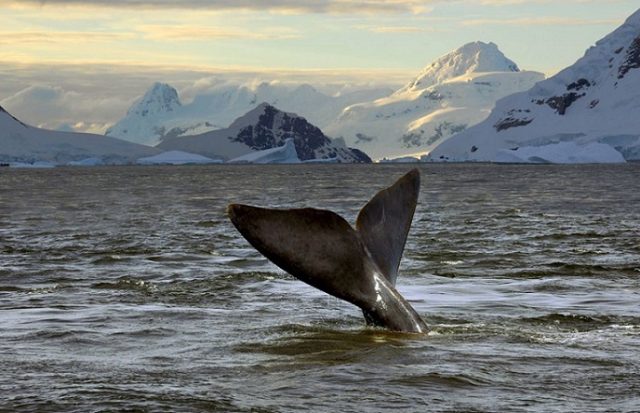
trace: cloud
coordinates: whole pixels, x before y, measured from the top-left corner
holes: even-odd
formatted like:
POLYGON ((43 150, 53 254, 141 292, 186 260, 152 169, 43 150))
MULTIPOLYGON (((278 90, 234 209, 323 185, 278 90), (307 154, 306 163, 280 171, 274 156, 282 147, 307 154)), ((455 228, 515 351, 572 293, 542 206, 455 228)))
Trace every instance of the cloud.
POLYGON ((275 28, 263 30, 259 32, 254 30, 233 28, 203 27, 198 27, 183 25, 144 25, 138 27, 137 31, 141 32, 145 38, 155 40, 173 40, 177 41, 192 40, 233 39, 266 40, 282 40, 299 38, 300 34, 297 31, 286 28, 275 28))
POLYGON ((115 8, 131 7, 136 8, 202 9, 213 10, 241 10, 264 11, 287 13, 326 13, 347 14, 386 13, 390 12, 399 13, 423 13, 429 9, 425 5, 443 0, 179 0, 43 0, 9 0, 7 4, 18 7, 23 6, 95 6, 115 8))
POLYGON ((502 19, 477 19, 463 20, 460 24, 464 26, 504 25, 509 26, 577 26, 600 25, 612 25, 619 24, 621 21, 614 19, 584 19, 565 17, 530 17, 526 18, 502 19))
POLYGON ((428 33, 439 32, 440 30, 430 27, 406 26, 358 26, 358 28, 362 30, 366 30, 374 33, 387 34, 418 33, 428 33))
MULTIPOLYGON (((559 2, 556 0, 459 0, 462 2, 473 3, 481 5, 490 6, 498 6, 500 7, 513 5, 517 6, 518 5, 546 4, 556 4, 559 2)), ((564 3, 582 4, 591 3, 601 3, 601 0, 563 0, 564 3)), ((607 0, 608 3, 621 3, 627 0, 607 0)))
POLYGON ((86 131, 101 132, 109 125, 103 120, 112 114, 114 108, 120 108, 128 103, 122 99, 104 98, 88 95, 65 89, 59 86, 39 85, 34 85, 21 90, 9 97, 0 101, 0 105, 19 119, 36 126, 52 129, 58 129, 62 124, 73 125, 78 131, 86 131))
POLYGON ((130 39, 134 37, 133 34, 127 33, 71 31, 64 32, 48 31, 0 31, 0 45, 33 44, 39 45, 43 44, 62 43, 80 43, 117 41, 130 39))
POLYGON ((347 85, 354 90, 375 87, 399 87, 412 75, 413 71, 348 69, 340 70, 294 70, 279 68, 264 69, 245 67, 222 68, 212 67, 141 65, 108 62, 88 64, 62 63, 54 64, 35 64, 0 61, 0 105, 19 119, 32 125, 55 129, 64 124, 72 125, 78 131, 100 133, 124 116, 128 108, 156 81, 167 82, 178 89, 183 102, 187 102, 197 94, 230 84, 250 84, 254 82, 271 81, 287 82, 292 84, 309 83, 315 87, 328 93, 333 93, 347 85))

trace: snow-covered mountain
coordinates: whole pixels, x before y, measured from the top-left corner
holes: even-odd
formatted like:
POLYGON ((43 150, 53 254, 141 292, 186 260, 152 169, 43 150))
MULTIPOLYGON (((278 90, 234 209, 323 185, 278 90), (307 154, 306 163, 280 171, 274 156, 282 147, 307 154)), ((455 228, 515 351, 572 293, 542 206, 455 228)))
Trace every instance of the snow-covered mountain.
POLYGON ((453 137, 436 148, 426 159, 435 161, 557 162, 565 163, 584 162, 621 162, 625 160, 640 160, 640 9, 620 27, 596 43, 575 64, 528 90, 502 99, 485 121, 453 137))
POLYGON ((521 71, 516 64, 505 56, 494 43, 473 42, 466 45, 438 59, 426 68, 412 81, 389 96, 368 102, 356 104, 346 108, 337 119, 324 129, 331 136, 344 138, 347 144, 365 151, 374 158, 395 157, 427 152, 445 139, 486 118, 497 100, 507 95, 527 89, 545 77, 539 72, 521 71))
POLYGON ((330 96, 320 92, 307 84, 294 86, 278 83, 263 83, 253 85, 222 84, 196 95, 190 103, 183 105, 180 100, 176 89, 167 84, 157 83, 129 109, 126 116, 106 131, 106 135, 148 145, 155 145, 163 140, 179 136, 193 135, 227 127, 236 119, 252 109, 261 102, 265 102, 287 111, 296 111, 316 125, 325 125, 332 121, 346 106, 388 95, 391 91, 385 88, 374 88, 358 90, 334 96, 330 96))
POLYGON ((292 113, 284 112, 267 103, 262 103, 241 117, 237 119, 227 128, 208 132, 200 135, 169 138, 163 140, 157 147, 166 150, 179 150, 219 159, 229 160, 243 156, 252 152, 274 148, 284 145, 287 139, 293 139, 298 157, 301 161, 336 158, 341 162, 350 163, 368 163, 372 160, 364 153, 356 149, 347 148, 342 140, 332 140, 325 136, 320 129, 310 123, 304 118, 292 113))
POLYGON ((215 123, 215 120, 210 120, 187 107, 183 106, 176 90, 168 84, 160 83, 155 83, 128 111, 126 116, 106 131, 105 135, 114 137, 145 145, 155 145, 163 139, 178 136, 199 134, 210 130, 223 128, 222 124, 215 123))
POLYGON ((89 134, 47 130, 33 127, 18 120, 0 107, 0 162, 18 162, 22 163, 47 162, 55 164, 64 164, 93 157, 96 163, 114 164, 131 163, 140 157, 153 155, 159 153, 158 149, 135 144, 106 136, 89 134))

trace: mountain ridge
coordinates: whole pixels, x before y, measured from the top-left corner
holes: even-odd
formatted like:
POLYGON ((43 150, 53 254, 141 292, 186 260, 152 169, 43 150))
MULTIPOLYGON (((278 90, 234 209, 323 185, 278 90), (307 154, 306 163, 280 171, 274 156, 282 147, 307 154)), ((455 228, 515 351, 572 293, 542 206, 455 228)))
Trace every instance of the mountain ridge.
POLYGON ((90 158, 94 158, 102 163, 115 164, 131 163, 139 157, 157 154, 157 149, 140 145, 107 136, 72 132, 54 131, 31 126, 19 120, 0 106, 0 159, 3 163, 12 162, 26 163, 43 162, 50 162, 54 164, 66 164, 90 158))
POLYGON ((434 61, 409 83, 389 96, 372 101, 357 104, 347 107, 336 120, 324 129, 331 136, 344 138, 348 145, 361 149, 374 158, 410 156, 427 152, 440 142, 476 123, 486 118, 497 99, 515 92, 525 90, 544 78, 540 73, 520 70, 516 64, 505 56, 494 43, 473 42, 466 44, 434 61))
POLYGON ((324 125, 336 117, 345 106, 356 102, 388 95, 392 91, 385 88, 372 88, 360 90, 336 96, 329 96, 319 91, 309 84, 289 85, 276 82, 262 82, 255 84, 226 84, 218 85, 209 90, 196 94, 191 102, 182 105, 176 90, 169 85, 160 84, 171 90, 171 96, 175 92, 179 105, 175 105, 171 110, 155 110, 157 105, 147 109, 144 104, 153 104, 157 100, 148 97, 157 94, 157 82, 146 93, 131 106, 124 117, 106 131, 106 135, 153 146, 165 139, 181 136, 195 135, 210 131, 229 127, 233 121, 252 109, 262 101, 288 111, 306 111, 302 114, 314 124, 324 125))
POLYGON ((585 157, 583 161, 596 162, 608 162, 640 159, 640 119, 637 115, 640 110, 640 33, 640 9, 619 27, 601 39, 573 64, 548 79, 537 84, 529 90, 506 97, 496 103, 496 107, 485 121, 451 138, 434 149, 427 159, 431 160, 533 162, 548 160, 556 162, 581 162, 579 158, 566 151, 562 157, 553 155, 553 151, 574 150, 579 147, 585 155, 590 152, 582 150, 589 145, 594 151, 592 156, 585 157), (575 149, 564 144, 572 141, 575 149), (619 158, 609 148, 620 153, 619 158))
POLYGON ((268 103, 263 102, 233 122, 229 128, 211 131, 198 135, 177 137, 164 140, 157 147, 164 150, 180 150, 214 158, 229 160, 243 156, 255 151, 267 150, 284 145, 287 139, 292 139, 299 159, 304 161, 335 158, 341 162, 370 163, 371 159, 363 152, 346 147, 342 141, 329 139, 320 129, 309 122, 304 117, 291 113, 282 111, 268 103))

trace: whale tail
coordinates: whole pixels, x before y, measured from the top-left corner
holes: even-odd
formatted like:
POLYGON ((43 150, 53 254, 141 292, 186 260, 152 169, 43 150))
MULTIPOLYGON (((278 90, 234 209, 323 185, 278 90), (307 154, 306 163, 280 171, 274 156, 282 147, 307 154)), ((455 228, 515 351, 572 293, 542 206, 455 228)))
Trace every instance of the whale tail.
POLYGON ((358 216, 355 229, 340 216, 330 211, 310 208, 294 209, 270 209, 237 204, 229 205, 227 211, 232 223, 253 247, 278 266, 295 277, 329 294, 354 304, 361 308, 368 322, 395 330, 420 332, 427 331, 424 323, 411 307, 394 288, 399 265, 417 202, 420 183, 419 171, 415 169, 405 175, 390 187, 379 192, 363 207, 358 216))
POLYGON ((420 173, 418 169, 413 169, 398 180, 391 186, 377 193, 361 210, 356 221, 356 228, 375 263, 389 281, 395 286, 399 266, 418 200, 420 185, 420 173))

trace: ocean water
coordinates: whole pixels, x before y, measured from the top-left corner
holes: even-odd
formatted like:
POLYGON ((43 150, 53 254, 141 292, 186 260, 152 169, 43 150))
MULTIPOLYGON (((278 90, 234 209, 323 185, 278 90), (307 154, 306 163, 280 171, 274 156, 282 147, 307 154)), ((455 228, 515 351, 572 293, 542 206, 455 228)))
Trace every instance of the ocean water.
POLYGON ((302 284, 267 261, 237 233, 224 214, 230 202, 279 207, 310 206, 331 209, 351 222, 370 197, 409 170, 409 165, 346 165, 57 168, 50 170, 0 170, 0 412, 20 412, 640 412, 640 164, 607 166, 422 165, 421 195, 398 278, 398 287, 432 329, 426 336, 394 333, 364 326, 360 309, 302 284))

